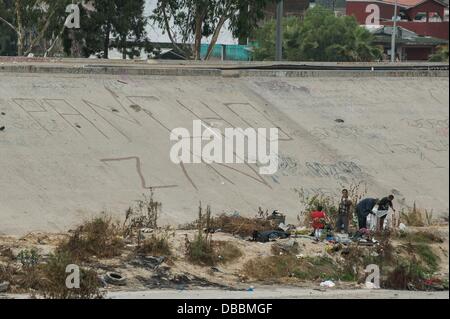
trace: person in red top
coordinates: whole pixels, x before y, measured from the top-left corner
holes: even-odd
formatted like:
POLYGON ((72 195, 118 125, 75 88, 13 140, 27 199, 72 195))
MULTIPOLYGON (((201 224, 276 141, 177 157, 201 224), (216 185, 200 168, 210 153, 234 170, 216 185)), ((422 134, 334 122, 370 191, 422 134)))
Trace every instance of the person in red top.
POLYGON ((311 215, 312 223, 311 223, 314 230, 314 235, 316 240, 319 240, 321 236, 322 232, 322 231, 325 227, 325 222, 327 217, 325 213, 324 211, 323 213, 323 207, 319 205, 317 208, 317 210, 312 212, 311 215))

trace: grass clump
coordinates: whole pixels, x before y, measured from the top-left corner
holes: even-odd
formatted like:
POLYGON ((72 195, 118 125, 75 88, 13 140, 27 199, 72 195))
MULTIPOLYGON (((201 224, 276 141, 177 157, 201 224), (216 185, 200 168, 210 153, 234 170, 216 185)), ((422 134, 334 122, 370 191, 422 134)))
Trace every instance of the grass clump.
POLYGON ((433 273, 437 271, 439 267, 439 264, 440 260, 439 256, 435 254, 430 246, 426 244, 412 244, 409 249, 413 251, 419 258, 419 259, 427 273, 433 273))
POLYGON ((199 211, 199 216, 197 225, 198 229, 193 241, 191 241, 186 237, 185 247, 186 249, 186 257, 191 263, 204 266, 213 266, 219 263, 227 263, 236 259, 242 256, 242 253, 238 247, 229 242, 216 242, 212 240, 212 235, 209 231, 212 225, 211 210, 210 206, 207 207, 206 214, 203 214, 201 204, 200 202, 199 211), (207 232, 203 232, 205 228, 207 232))
POLYGON ((165 231, 158 234, 151 234, 151 236, 143 241, 143 243, 138 246, 136 252, 140 255, 149 255, 158 257, 163 256, 167 257, 172 256, 172 252, 170 243, 169 238, 175 234, 167 232, 169 231, 165 231))
POLYGON ((193 241, 186 240, 186 254, 187 258, 191 263, 204 266, 212 266, 217 264, 218 260, 218 256, 217 256, 213 247, 212 242, 209 235, 205 235, 200 232, 195 236, 193 241))
POLYGON ((406 289, 411 290, 424 290, 431 289, 425 284, 433 278, 434 274, 438 269, 440 260, 439 256, 435 254, 431 247, 425 243, 414 244, 409 243, 399 247, 397 251, 397 257, 387 268, 385 272, 387 274, 384 279, 382 285, 383 288, 396 289, 402 290, 406 289))
POLYGON ((419 231, 417 232, 400 232, 398 235, 398 239, 405 241, 407 241, 413 243, 443 243, 444 241, 440 236, 434 233, 430 232, 423 231, 419 231))
POLYGON ((294 242, 294 244, 292 245, 284 244, 276 242, 277 243, 272 244, 271 249, 271 253, 274 255, 284 255, 282 254, 294 255, 299 253, 299 247, 298 242, 294 242))
POLYGON ((47 299, 98 299, 103 298, 104 294, 100 290, 100 281, 95 271, 82 268, 80 268, 80 275, 79 288, 68 288, 66 284, 67 277, 70 273, 66 272, 67 266, 72 264, 71 257, 65 253, 57 253, 50 256, 47 262, 39 267, 39 271, 41 275, 42 281, 39 292, 47 299))
POLYGON ((423 210, 418 208, 414 201, 413 207, 406 210, 402 210, 400 213, 400 221, 408 226, 412 226, 419 227, 429 226, 433 224, 433 210, 423 210))
POLYGON ((101 258, 110 258, 120 255, 124 245, 121 228, 117 223, 113 222, 111 218, 103 216, 89 221, 78 227, 75 230, 68 240, 60 244, 57 248, 57 253, 65 253, 69 255, 71 259, 77 262, 87 261, 94 256, 101 258))
POLYGON ((153 190, 150 190, 150 195, 143 194, 143 199, 137 200, 134 206, 130 206, 126 212, 125 220, 123 224, 124 234, 125 237, 133 237, 141 229, 145 228, 158 229, 158 219, 160 215, 162 207, 162 203, 154 200, 154 195, 153 190))
POLYGON ((75 264, 67 253, 56 253, 49 256, 44 262, 35 249, 27 250, 21 251, 18 256, 21 266, 17 266, 10 264, 4 265, 0 265, 0 282, 6 281, 10 282, 9 291, 15 293, 21 293, 25 292, 30 293, 34 296, 39 295, 49 299, 83 299, 102 298, 103 294, 100 290, 101 284, 95 271, 79 267, 80 281, 79 288, 67 288, 66 281, 70 273, 66 271, 68 265, 75 264))
POLYGON ((426 272, 421 265, 410 260, 402 260, 395 266, 393 270, 388 273, 387 277, 382 284, 383 288, 393 289, 400 290, 424 290, 424 280, 426 276, 426 272))
POLYGON ((280 255, 278 256, 270 256, 262 258, 256 258, 248 261, 244 266, 243 271, 245 275, 256 280, 268 282, 273 281, 278 281, 284 278, 296 278, 300 280, 315 280, 334 279, 339 277, 335 263, 330 257, 315 257, 297 258, 291 255, 280 255))
POLYGON ((243 253, 242 253, 241 249, 234 244, 230 242, 220 241, 214 241, 213 244, 214 249, 218 257, 219 261, 219 263, 225 264, 233 261, 241 257, 242 257, 243 253))

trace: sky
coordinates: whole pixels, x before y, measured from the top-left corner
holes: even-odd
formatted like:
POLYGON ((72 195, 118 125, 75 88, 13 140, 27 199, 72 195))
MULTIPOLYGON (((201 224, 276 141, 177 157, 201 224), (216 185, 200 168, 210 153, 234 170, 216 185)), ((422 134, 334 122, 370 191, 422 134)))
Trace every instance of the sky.
MULTIPOLYGON (((163 31, 156 26, 148 24, 147 31, 149 35, 150 41, 155 42, 170 42, 170 41, 166 34, 163 34, 163 31)), ((224 26, 218 40, 218 44, 237 44, 237 40, 233 38, 230 32, 226 30, 226 26, 224 26)), ((157 0, 146 0, 146 4, 145 13, 146 16, 150 16, 153 10, 156 6, 157 0)), ((202 42, 204 43, 208 43, 208 39, 204 38, 202 42)))

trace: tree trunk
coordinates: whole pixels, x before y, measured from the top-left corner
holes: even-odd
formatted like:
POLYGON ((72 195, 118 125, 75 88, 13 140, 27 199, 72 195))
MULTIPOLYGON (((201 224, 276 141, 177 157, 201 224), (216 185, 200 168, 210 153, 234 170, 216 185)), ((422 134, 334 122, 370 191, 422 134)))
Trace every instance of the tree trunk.
POLYGON ((23 55, 24 45, 25 36, 23 28, 21 12, 20 10, 21 6, 21 0, 15 0, 15 5, 17 24, 17 32, 18 36, 17 49, 18 56, 22 56, 23 55))
POLYGON ((108 23, 105 32, 105 36, 103 50, 104 48, 104 53, 103 57, 104 59, 108 59, 109 57, 109 51, 110 37, 111 27, 110 23, 108 23))
POLYGON ((66 27, 63 25, 62 29, 50 45, 50 46, 46 51, 44 55, 44 57, 46 57, 50 55, 57 42, 58 42, 60 38, 64 32, 66 27))
POLYGON ((221 30, 227 19, 225 15, 221 17, 215 30, 214 29, 214 33, 206 55, 205 60, 209 60, 213 51, 214 47, 216 44, 221 30))
POLYGON ((25 53, 25 55, 28 55, 39 42, 43 39, 44 35, 48 28, 50 24, 51 18, 52 18, 54 14, 54 10, 53 12, 48 15, 50 16, 47 16, 46 22, 37 36, 33 39, 31 39, 31 34, 30 37, 30 44, 28 48, 25 53))
POLYGON ((170 27, 169 19, 166 12, 166 3, 164 0, 163 4, 163 8, 162 9, 165 27, 167 34, 173 46, 179 53, 183 53, 186 57, 189 57, 189 54, 177 44, 174 38, 171 30, 170 27))
POLYGON ((126 35, 124 35, 124 37, 123 35, 121 39, 122 45, 121 45, 122 47, 122 57, 125 61, 127 57, 127 46, 126 35))
POLYGON ((197 16, 195 22, 195 34, 194 53, 194 59, 196 60, 200 60, 201 58, 201 49, 202 29, 202 24, 203 20, 202 16, 197 16))
POLYGON ((194 59, 197 60, 201 60, 201 42, 203 34, 203 21, 207 13, 208 9, 206 5, 201 5, 203 6, 197 6, 196 10, 195 25, 195 34, 194 55, 194 59))

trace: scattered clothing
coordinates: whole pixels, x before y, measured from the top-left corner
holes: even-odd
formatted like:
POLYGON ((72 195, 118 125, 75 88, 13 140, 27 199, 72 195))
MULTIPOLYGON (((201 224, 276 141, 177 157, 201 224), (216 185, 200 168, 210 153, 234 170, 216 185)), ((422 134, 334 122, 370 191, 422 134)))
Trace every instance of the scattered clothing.
POLYGON ((377 214, 378 220, 377 231, 382 231, 383 230, 385 221, 388 214, 389 208, 390 208, 395 211, 392 200, 388 197, 384 197, 379 201, 378 206, 378 210, 377 214))
POLYGON ((282 239, 284 239, 290 237, 290 234, 284 231, 272 230, 268 231, 261 232, 255 231, 253 233, 253 239, 254 241, 263 242, 267 242, 271 240, 282 239))
POLYGON ((377 199, 371 198, 366 198, 359 202, 356 207, 356 212, 358 220, 359 229, 363 229, 367 228, 367 218, 369 214, 371 214, 373 209, 377 203, 377 199))

